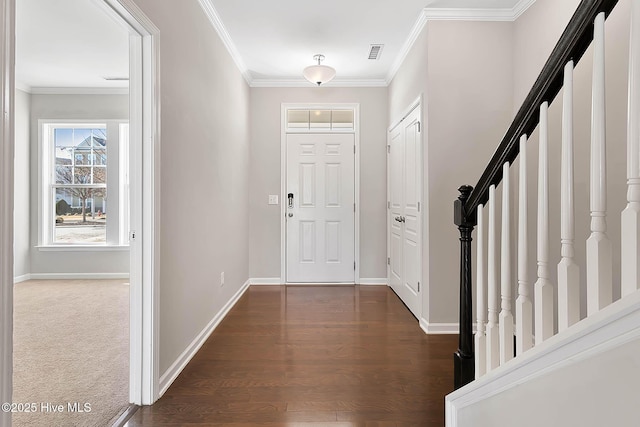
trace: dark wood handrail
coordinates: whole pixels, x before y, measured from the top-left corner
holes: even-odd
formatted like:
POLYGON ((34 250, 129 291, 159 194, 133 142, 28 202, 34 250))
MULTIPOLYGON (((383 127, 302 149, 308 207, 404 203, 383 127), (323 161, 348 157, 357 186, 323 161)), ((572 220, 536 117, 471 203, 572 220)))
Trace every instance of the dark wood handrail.
POLYGON ((454 221, 460 232, 461 251, 460 256, 460 330, 458 351, 454 355, 454 385, 456 389, 474 380, 475 369, 472 326, 472 278, 471 235, 476 223, 476 212, 479 205, 487 202, 490 185, 497 185, 501 182, 503 166, 507 162, 512 163, 519 155, 519 141, 522 135, 530 136, 539 123, 539 108, 545 102, 552 103, 562 87, 564 76, 564 68, 569 61, 573 61, 575 67, 593 40, 595 18, 603 11, 607 18, 619 0, 582 0, 526 98, 475 187, 463 186, 459 189, 461 194, 454 204, 454 221))
POLYGON ((542 70, 540 74, 515 117, 512 123, 492 157, 464 206, 464 217, 475 216, 475 212, 479 204, 485 204, 488 199, 488 190, 491 185, 498 185, 502 179, 502 167, 507 162, 512 163, 517 157, 519 153, 519 140, 522 135, 531 135, 539 123, 539 108, 545 101, 551 104, 562 87, 564 70, 565 65, 572 60, 577 64, 593 40, 593 24, 596 16, 603 11, 608 16, 619 0, 582 0, 542 70))

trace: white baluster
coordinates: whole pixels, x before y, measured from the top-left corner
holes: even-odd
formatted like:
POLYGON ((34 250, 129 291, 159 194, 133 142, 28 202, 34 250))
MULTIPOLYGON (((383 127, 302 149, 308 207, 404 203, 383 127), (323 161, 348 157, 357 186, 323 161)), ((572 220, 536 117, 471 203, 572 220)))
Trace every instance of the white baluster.
POLYGON ((501 245, 501 309, 499 317, 500 353, 500 363, 503 364, 513 358, 514 352, 514 343, 513 338, 514 334, 513 317, 511 310, 511 275, 510 242, 510 191, 509 164, 508 162, 503 165, 502 198, 502 222, 501 245))
POLYGON ((519 228, 518 237, 518 296, 516 300, 516 350, 518 355, 526 351, 531 348, 533 344, 532 337, 532 324, 533 320, 532 305, 529 295, 528 271, 527 267, 528 257, 528 241, 527 194, 527 163, 526 146, 527 136, 523 135, 520 140, 519 171, 519 205, 518 224, 519 228))
POLYGON ((573 69, 574 65, 571 60, 564 68, 564 84, 562 136, 561 186, 561 260, 558 266, 558 330, 562 331, 580 320, 580 275, 579 268, 574 259, 575 218, 574 207, 574 166, 573 121, 573 69))
POLYGON ((634 1, 632 5, 630 52, 628 118, 627 165, 628 190, 627 195, 628 203, 621 217, 621 231, 622 235, 621 256, 621 277, 622 297, 637 291, 640 287, 640 2, 634 1))
POLYGON ((497 257, 496 244, 496 214, 495 185, 491 185, 489 189, 489 215, 488 222, 487 273, 488 297, 487 301, 488 307, 488 321, 486 330, 487 342, 487 373, 499 366, 500 361, 499 354, 500 347, 499 342, 498 319, 498 286, 496 266, 497 257))
POLYGON ((534 287, 535 309, 535 339, 537 345, 553 335, 553 287, 549 279, 550 275, 548 263, 549 259, 549 190, 548 177, 549 173, 548 162, 548 102, 544 102, 540 108, 538 179, 537 235, 537 280, 534 287))
POLYGON ((607 205, 606 190, 606 128, 605 105, 605 74, 604 29, 605 15, 603 11, 596 18, 594 25, 594 40, 593 44, 594 54, 593 64, 592 101, 591 158, 590 196, 591 216, 591 234, 587 242, 587 314, 591 315, 612 302, 612 252, 611 243, 607 235, 606 214, 607 205))
POLYGON ((486 373, 486 340, 485 329, 487 314, 487 310, 485 302, 486 298, 485 269, 484 242, 484 223, 483 206, 481 203, 477 209, 477 259, 476 263, 477 267, 477 282, 476 289, 477 303, 476 307, 477 321, 477 331, 475 335, 475 376, 476 380, 486 373))

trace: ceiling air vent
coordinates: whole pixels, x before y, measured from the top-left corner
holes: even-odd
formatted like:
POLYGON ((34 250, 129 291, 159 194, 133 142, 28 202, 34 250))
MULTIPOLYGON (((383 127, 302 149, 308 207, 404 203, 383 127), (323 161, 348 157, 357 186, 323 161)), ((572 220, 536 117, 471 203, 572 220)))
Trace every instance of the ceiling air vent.
POLYGON ((370 45, 370 49, 368 57, 369 60, 377 60, 379 59, 384 45, 380 44, 373 44, 375 45, 370 45))

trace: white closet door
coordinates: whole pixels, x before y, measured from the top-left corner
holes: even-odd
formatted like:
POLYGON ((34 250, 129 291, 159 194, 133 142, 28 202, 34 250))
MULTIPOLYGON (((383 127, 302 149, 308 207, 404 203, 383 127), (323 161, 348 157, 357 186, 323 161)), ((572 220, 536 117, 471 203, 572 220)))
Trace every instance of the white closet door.
POLYGON ((421 317, 422 301, 420 281, 421 271, 421 250, 422 222, 420 209, 421 191, 421 135, 420 112, 417 108, 403 120, 389 135, 389 151, 388 155, 389 169, 389 243, 389 275, 390 285, 417 318, 421 317))
POLYGON ((404 152, 404 145, 402 141, 402 128, 398 126, 392 130, 389 139, 388 161, 389 165, 389 199, 390 203, 389 230, 389 275, 390 285, 397 295, 401 295, 401 289, 403 277, 403 229, 401 220, 404 210, 403 172, 404 152))

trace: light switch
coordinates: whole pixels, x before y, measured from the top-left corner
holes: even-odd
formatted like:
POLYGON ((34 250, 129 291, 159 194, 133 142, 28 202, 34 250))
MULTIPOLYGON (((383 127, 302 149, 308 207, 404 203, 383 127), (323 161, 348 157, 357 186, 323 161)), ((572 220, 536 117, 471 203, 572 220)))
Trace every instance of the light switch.
POLYGON ((278 205, 278 195, 269 195, 268 202, 269 205, 278 205))

